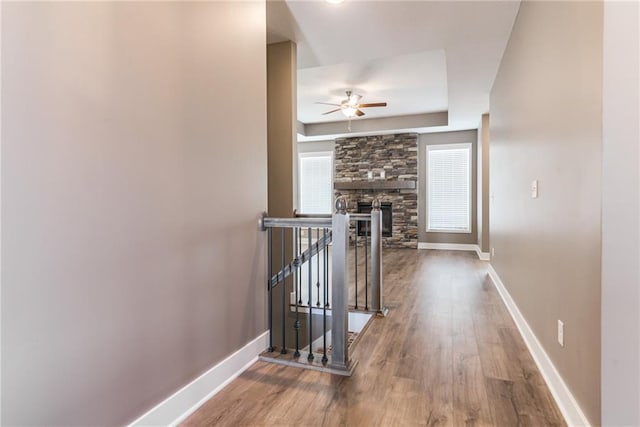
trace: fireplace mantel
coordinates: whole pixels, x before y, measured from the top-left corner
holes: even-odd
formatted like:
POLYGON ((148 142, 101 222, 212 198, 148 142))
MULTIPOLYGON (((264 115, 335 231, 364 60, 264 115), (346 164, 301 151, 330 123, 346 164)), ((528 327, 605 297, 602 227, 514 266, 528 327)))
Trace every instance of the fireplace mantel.
POLYGON ((362 181, 340 182, 334 183, 334 190, 388 190, 411 189, 416 189, 416 181, 410 180, 373 180, 371 181, 362 181))

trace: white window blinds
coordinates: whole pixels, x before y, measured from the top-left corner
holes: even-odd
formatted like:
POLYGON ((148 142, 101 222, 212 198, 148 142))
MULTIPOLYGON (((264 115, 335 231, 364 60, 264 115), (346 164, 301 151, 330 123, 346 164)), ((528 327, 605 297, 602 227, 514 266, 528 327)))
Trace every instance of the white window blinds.
POLYGON ((307 214, 332 214, 332 209, 333 192, 332 185, 332 153, 303 153, 299 155, 299 205, 300 213, 307 214))
POLYGON ((471 144, 450 144, 446 145, 427 145, 427 231, 446 232, 471 232, 471 144))

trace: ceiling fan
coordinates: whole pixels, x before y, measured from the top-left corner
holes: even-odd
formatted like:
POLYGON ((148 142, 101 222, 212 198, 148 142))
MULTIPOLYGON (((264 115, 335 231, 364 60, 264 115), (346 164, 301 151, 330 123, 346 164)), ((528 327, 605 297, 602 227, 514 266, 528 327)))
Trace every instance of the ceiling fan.
POLYGON ((355 117, 360 117, 366 114, 361 110, 362 108, 379 107, 387 107, 387 102, 371 103, 358 103, 362 97, 361 95, 354 94, 349 90, 346 91, 347 98, 339 104, 332 103, 318 102, 315 104, 330 105, 338 108, 322 113, 325 115, 340 111, 348 118, 351 119, 355 117))

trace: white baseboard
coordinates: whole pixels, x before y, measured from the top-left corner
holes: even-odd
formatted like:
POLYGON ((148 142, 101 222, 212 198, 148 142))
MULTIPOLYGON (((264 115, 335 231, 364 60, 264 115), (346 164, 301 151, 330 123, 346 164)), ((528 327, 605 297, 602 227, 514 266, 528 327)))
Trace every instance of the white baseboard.
POLYGON ((448 250, 472 251, 476 251, 477 244, 463 244, 441 243, 419 242, 418 245, 418 249, 425 249, 448 250))
POLYGON ((486 261, 490 261, 490 254, 482 252, 477 244, 462 244, 440 243, 418 242, 418 249, 424 249, 447 250, 452 250, 467 251, 476 252, 480 260, 486 261))
POLYGON ((225 359, 217 364, 131 423, 128 427, 141 426, 174 426, 185 420, 186 418, 238 376, 256 361, 258 360, 258 355, 265 350, 268 344, 269 331, 266 331, 225 359))
POLYGON ((494 284, 511 315, 532 356, 559 408, 569 426, 590 426, 589 422, 569 389, 562 378, 515 303, 495 270, 490 263, 488 271, 494 284))
POLYGON ((480 260, 485 261, 490 261, 490 253, 486 252, 482 252, 479 246, 478 245, 474 245, 476 246, 475 250, 480 260))

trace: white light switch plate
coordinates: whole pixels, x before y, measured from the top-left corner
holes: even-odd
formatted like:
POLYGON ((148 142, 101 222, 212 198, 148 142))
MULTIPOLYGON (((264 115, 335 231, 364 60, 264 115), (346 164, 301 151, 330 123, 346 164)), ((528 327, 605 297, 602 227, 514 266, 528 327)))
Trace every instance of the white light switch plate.
POLYGON ((537 198, 538 196, 538 180, 533 180, 531 184, 531 197, 533 198, 537 198))

